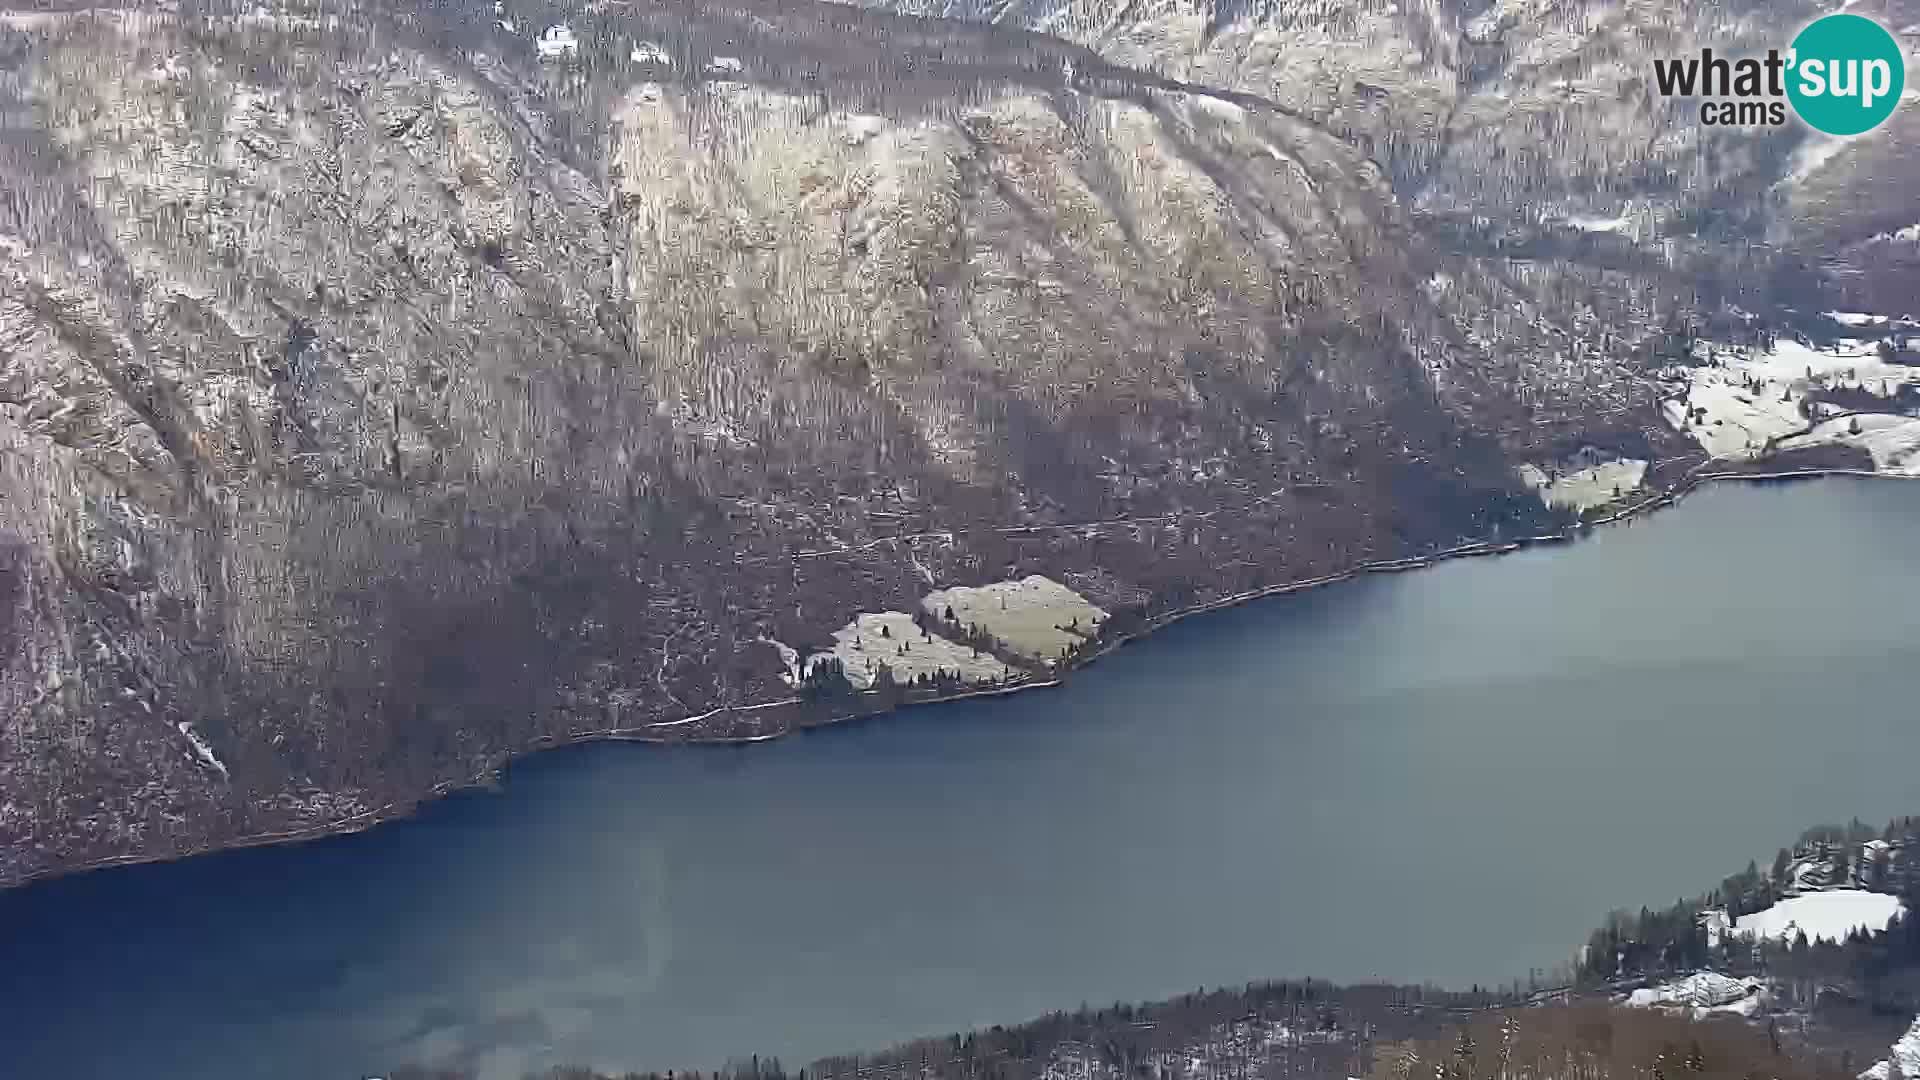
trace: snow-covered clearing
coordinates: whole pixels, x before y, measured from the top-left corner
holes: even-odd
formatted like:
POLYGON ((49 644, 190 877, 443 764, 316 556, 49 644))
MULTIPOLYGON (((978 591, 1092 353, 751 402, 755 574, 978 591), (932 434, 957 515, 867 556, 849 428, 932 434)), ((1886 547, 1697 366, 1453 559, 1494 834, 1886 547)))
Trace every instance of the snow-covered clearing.
POLYGON ((1806 410, 1809 391, 1849 389, 1890 400, 1908 386, 1920 385, 1920 367, 1885 362, 1870 343, 1850 339, 1817 349, 1793 340, 1779 340, 1769 352, 1708 347, 1709 364, 1669 372, 1687 383, 1683 392, 1665 404, 1668 420, 1716 458, 1752 458, 1768 452, 1777 442, 1805 434, 1798 446, 1835 443, 1856 446, 1874 455, 1878 468, 1905 472, 1912 458, 1903 436, 1888 433, 1900 424, 1868 422, 1874 415, 1905 423, 1914 419, 1894 413, 1861 415, 1861 432, 1853 432, 1849 417, 1836 425, 1816 425, 1806 410))
POLYGON ((1766 910, 1737 918, 1732 933, 1770 939, 1789 938, 1804 930, 1810 940, 1842 941, 1856 927, 1881 932, 1902 908, 1899 898, 1888 894, 1849 889, 1840 889, 1805 894, 1781 900, 1766 910))
POLYGON ((1860 1074, 1861 1080, 1889 1080, 1893 1073, 1893 1065, 1898 1064, 1901 1076, 1908 1078, 1920 1077, 1920 1018, 1916 1018, 1912 1027, 1893 1044, 1889 1058, 1882 1060, 1860 1074))
MULTIPOLYGON (((863 613, 835 633, 833 648, 802 658, 794 647, 766 636, 758 639, 779 653, 782 680, 798 688, 818 662, 837 657, 849 681, 858 689, 871 689, 884 665, 897 683, 907 684, 924 674, 978 684, 998 683, 1022 673, 992 654, 921 628, 907 612, 863 613)), ((1107 615, 1079 594, 1052 579, 1036 575, 1017 581, 998 582, 978 587, 958 586, 929 593, 920 602, 924 613, 943 621, 949 611, 958 625, 977 628, 1013 654, 1052 665, 1063 651, 1092 637, 1107 615)))
POLYGON ((907 684, 921 674, 958 676, 964 681, 978 683, 998 682, 1012 676, 1012 669, 992 655, 921 630, 909 613, 891 612, 864 613, 834 634, 835 644, 830 654, 816 654, 808 659, 809 669, 825 655, 839 658, 849 681, 857 688, 868 689, 877 681, 880 667, 886 666, 896 683, 907 684))
POLYGON ((1777 446, 1781 450, 1832 444, 1851 445, 1866 450, 1873 460, 1876 471, 1896 475, 1920 477, 1920 418, 1888 414, 1863 414, 1823 421, 1806 434, 1783 440, 1777 446))
POLYGON ((1620 459, 1565 474, 1556 478, 1548 475, 1543 469, 1530 464, 1521 466, 1520 475, 1536 492, 1545 504, 1551 507, 1581 510, 1604 505, 1642 486, 1649 462, 1638 459, 1620 459))
POLYGON ((1038 574, 1017 581, 999 582, 977 587, 958 586, 928 594, 921 602, 922 608, 937 619, 946 619, 949 610, 953 621, 962 626, 977 626, 1021 656, 1049 663, 1056 662, 1062 651, 1076 646, 1094 633, 1107 614, 1065 585, 1038 574))

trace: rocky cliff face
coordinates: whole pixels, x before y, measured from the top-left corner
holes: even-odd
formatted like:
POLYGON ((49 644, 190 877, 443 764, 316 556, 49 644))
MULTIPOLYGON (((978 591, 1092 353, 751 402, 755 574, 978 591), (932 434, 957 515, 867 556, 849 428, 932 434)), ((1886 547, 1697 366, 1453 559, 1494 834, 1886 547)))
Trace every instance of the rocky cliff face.
MULTIPOLYGON (((1426 8, 1313 16, 1167 6, 1064 6, 1020 29, 794 2, 634 2, 567 10, 550 4, 37 6, 0 11, 0 884, 119 858, 147 858, 364 822, 539 744, 791 698, 784 649, 819 647, 859 612, 910 611, 925 591, 1043 573, 1134 619, 1208 599, 1555 521, 1515 468, 1601 449, 1653 459, 1682 445, 1662 419, 1645 349, 1698 307, 1704 267, 1750 266, 1746 253, 1652 260, 1643 244, 1573 246, 1520 261, 1440 218, 1560 186, 1586 199, 1608 177, 1700 157, 1608 112, 1570 121, 1610 133, 1527 189, 1496 168, 1505 123, 1470 20, 1426 8), (1316 69, 1259 43, 1284 24, 1328 59, 1316 69)), ((1554 17, 1494 19, 1504 70, 1533 70, 1526 93, 1549 93, 1554 17)), ((757 734, 793 722, 779 711, 729 714, 728 734, 757 734)), ((1724 171, 1731 191, 1764 154, 1752 148, 1724 171)), ((1609 57, 1590 21, 1578 47, 1609 57)))

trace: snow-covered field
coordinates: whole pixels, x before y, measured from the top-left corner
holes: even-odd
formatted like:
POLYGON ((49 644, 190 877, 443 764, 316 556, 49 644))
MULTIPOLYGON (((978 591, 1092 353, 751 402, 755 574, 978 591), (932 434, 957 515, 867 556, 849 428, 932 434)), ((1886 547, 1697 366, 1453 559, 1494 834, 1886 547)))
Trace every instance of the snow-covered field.
POLYGON ((877 680, 880 666, 887 666, 896 682, 907 683, 922 674, 956 674, 966 682, 986 683, 1006 679, 1013 670, 992 655, 921 630, 910 614, 900 612, 862 613, 854 621, 834 633, 835 644, 830 654, 815 654, 808 658, 809 667, 825 655, 832 655, 841 661, 849 681, 857 688, 870 689, 877 680))
POLYGON ((1808 392, 1818 389, 1853 389, 1874 397, 1892 399, 1906 386, 1920 385, 1920 368, 1882 361, 1871 343, 1848 339, 1822 349, 1783 339, 1767 352, 1711 347, 1707 350, 1715 364, 1674 371, 1686 383, 1684 391, 1666 404, 1666 417, 1716 458, 1752 458, 1769 450, 1832 444, 1853 445, 1870 453, 1878 471, 1920 476, 1920 419, 1892 412, 1860 414, 1824 420, 1808 416, 1808 392))
MULTIPOLYGON (((769 638, 760 639, 775 648, 781 657, 784 681, 797 688, 816 663, 831 656, 840 660, 849 681, 858 689, 871 689, 884 665, 897 683, 909 683, 922 674, 960 678, 964 682, 982 684, 1001 682, 1020 673, 992 654, 921 628, 907 612, 862 613, 834 634, 833 649, 802 658, 792 646, 769 638)), ((994 583, 978 587, 954 587, 929 593, 919 602, 925 613, 943 620, 949 610, 961 626, 976 626, 1009 651, 1052 665, 1063 650, 1091 638, 1107 614, 1061 583, 1036 575, 1020 580, 994 583)))
POLYGON ((1640 487, 1650 463, 1639 459, 1620 459, 1553 477, 1538 467, 1530 464, 1521 466, 1520 475, 1536 492, 1545 504, 1551 507, 1581 510, 1604 505, 1640 487))
POLYGON ((1893 1073, 1893 1065, 1898 1064, 1901 1076, 1908 1078, 1920 1077, 1920 1018, 1916 1018, 1912 1027, 1898 1040, 1893 1044, 1889 1058, 1882 1060, 1860 1074, 1861 1080, 1889 1080, 1893 1073))
POLYGON ((1062 650, 1077 646, 1105 620, 1106 613, 1063 584, 1037 574, 1017 581, 998 582, 979 587, 955 587, 930 593, 921 602, 924 610, 942 620, 950 608, 955 622, 963 626, 976 625, 1019 655, 1048 663, 1056 661, 1062 650))
POLYGON ((1874 461, 1876 471, 1899 475, 1920 476, 1920 418, 1889 414, 1862 414, 1822 421, 1805 434, 1782 440, 1777 446, 1781 450, 1828 444, 1843 444, 1856 446, 1867 451, 1874 461))
POLYGON ((1803 930, 1811 940, 1842 941, 1855 927, 1881 932, 1902 908, 1899 897, 1850 888, 1808 893, 1782 900, 1763 911, 1740 917, 1734 921, 1733 933, 1770 939, 1789 938, 1803 930))

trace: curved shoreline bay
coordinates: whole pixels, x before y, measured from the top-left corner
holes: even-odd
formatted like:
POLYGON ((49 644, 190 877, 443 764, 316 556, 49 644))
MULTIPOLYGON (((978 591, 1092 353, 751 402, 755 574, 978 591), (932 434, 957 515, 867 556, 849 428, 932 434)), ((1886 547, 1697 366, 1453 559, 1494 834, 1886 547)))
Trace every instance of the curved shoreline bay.
POLYGON ((1463 559, 1488 557, 1571 543, 1587 535, 1590 528, 1621 525, 1674 506, 1689 495, 1719 483, 1760 484, 1825 480, 1864 481, 1913 481, 1906 475, 1845 468, 1765 470, 1763 465, 1722 469, 1712 460, 1701 463, 1674 484, 1562 532, 1502 541, 1481 541, 1423 556, 1360 564, 1346 570, 1236 594, 1157 615, 1137 631, 1115 637, 1048 675, 1033 675, 1003 684, 923 694, 895 704, 877 703, 871 693, 856 695, 846 709, 809 713, 794 699, 748 704, 635 727, 543 737, 521 751, 503 755, 499 763, 459 783, 441 783, 419 802, 386 806, 359 816, 308 829, 242 836, 213 848, 150 856, 118 856, 30 877, 19 886, 99 870, 171 862, 226 851, 302 843, 358 833, 412 816, 422 807, 464 789, 494 787, 500 770, 552 751, 603 743, 683 744, 745 746, 894 713, 902 709, 997 698, 1028 691, 1060 687, 1076 672, 1119 650, 1192 618, 1379 575, 1427 569, 1463 559), (784 711, 794 718, 769 733, 756 724, 751 734, 735 734, 730 720, 752 714, 763 721, 784 711))
POLYGON ((25 1075, 368 1076, 406 1060, 460 1061, 493 1076, 560 1061, 613 1067, 703 1065, 753 1049, 796 1060, 1075 1006, 1274 976, 1492 983, 1562 962, 1606 909, 1664 902, 1819 819, 1887 817, 1910 803, 1920 732, 1907 720, 1920 584, 1902 538, 1920 535, 1920 486, 1833 479, 1789 486, 1713 485, 1678 512, 1496 560, 1456 560, 1430 574, 1372 576, 1167 627, 1050 693, 961 702, 754 748, 582 747, 513 765, 502 794, 459 793, 405 822, 357 835, 73 877, 0 894, 0 1039, 25 1075), (116 1039, 98 1038, 99 1017, 114 1017, 116 1039))

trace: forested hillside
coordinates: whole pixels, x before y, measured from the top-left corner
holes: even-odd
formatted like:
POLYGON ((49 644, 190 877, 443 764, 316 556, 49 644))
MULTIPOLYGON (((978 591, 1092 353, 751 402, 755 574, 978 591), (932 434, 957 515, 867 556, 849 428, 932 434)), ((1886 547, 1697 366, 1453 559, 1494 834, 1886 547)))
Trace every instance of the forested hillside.
MULTIPOLYGON (((1102 612, 1157 618, 1370 565, 1569 528, 1579 510, 1670 492, 1711 457, 1744 456, 1803 428, 1811 369, 1767 402, 1768 438, 1733 435, 1756 371, 1682 377, 1673 346, 1857 299, 1899 315, 1912 293, 1911 118, 1802 162, 1803 133, 1722 134, 1648 94, 1630 58, 1705 41, 1761 44, 1808 5, 1632 4, 1432 4, 635 2, 256 0, 0 2, 0 790, 0 886, 89 867, 367 827, 540 748, 593 738, 765 739, 818 719, 789 657, 855 650, 860 620, 913 612, 929 593, 1047 576, 1102 612)), ((861 664, 821 668, 811 693, 866 679, 927 694, 1003 683, 998 657, 926 638, 882 679, 861 664)), ((1831 443, 1907 429, 1904 369, 1846 389, 1894 401, 1861 433, 1848 415, 1795 463, 1906 468, 1831 443)))
POLYGON ((1905 817, 1877 830, 1860 822, 1809 829, 1790 847, 1781 848, 1768 868, 1752 863, 1705 895, 1663 909, 1616 913, 1592 935, 1582 958, 1581 973, 1586 980, 1603 983, 1710 969, 1734 975, 1764 975, 1779 981, 1786 991, 1845 993, 1876 1007, 1906 1013, 1920 1011, 1920 818, 1905 817), (1898 897, 1903 906, 1883 932, 1851 927, 1831 941, 1802 927, 1776 936, 1739 934, 1741 922, 1795 897, 1860 892, 1898 897))
MULTIPOLYGON (((1466 1008, 1465 1002, 1395 1000, 1396 992, 1324 991, 1318 1000, 1301 1000, 1302 986, 1274 984, 1233 992, 1194 995, 1158 1005, 1058 1015, 1025 1025, 908 1044, 878 1055, 830 1059, 791 1073, 777 1061, 750 1059, 713 1071, 627 1073, 617 1078, 585 1068, 556 1070, 527 1080, 1077 1080, 1277 1080, 1282 1077, 1384 1080, 1614 1080, 1853 1080, 1831 1054, 1783 1043, 1777 1035, 1735 1019, 1687 1015, 1598 1004, 1466 1008)), ((466 1080, 461 1073, 404 1070, 392 1080, 466 1080)))

